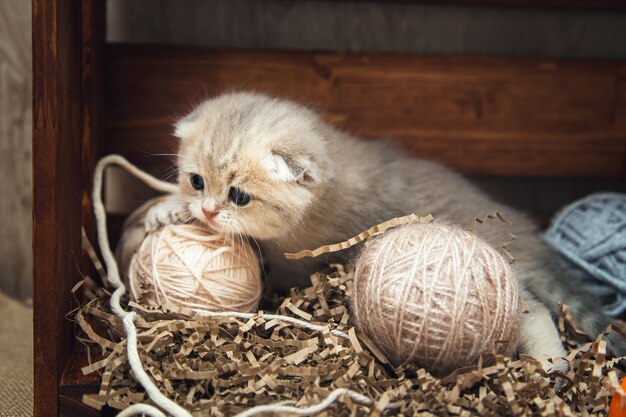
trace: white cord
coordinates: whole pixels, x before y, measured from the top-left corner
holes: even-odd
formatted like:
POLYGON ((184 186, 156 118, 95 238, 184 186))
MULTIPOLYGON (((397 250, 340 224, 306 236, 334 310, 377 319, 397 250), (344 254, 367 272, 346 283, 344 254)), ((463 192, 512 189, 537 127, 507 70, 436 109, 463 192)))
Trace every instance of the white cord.
POLYGON ((236 415, 236 417, 250 417, 265 413, 272 413, 280 415, 287 414, 287 413, 299 415, 313 415, 324 410, 337 401, 338 397, 345 394, 351 397, 354 401, 369 405, 373 402, 371 399, 363 395, 350 390, 346 388, 340 388, 333 391, 321 402, 315 405, 304 408, 300 408, 282 404, 272 404, 256 406, 236 415))
MULTIPOLYGON (((125 311, 120 304, 120 300, 125 291, 125 287, 120 277, 118 267, 109 245, 106 223, 106 213, 102 199, 102 183, 104 170, 108 165, 117 164, 126 168, 134 175, 148 184, 160 190, 172 190, 176 187, 155 179, 132 165, 125 159, 118 155, 110 155, 100 160, 96 167, 94 175, 93 204, 97 225, 98 241, 107 270, 109 282, 116 288, 111 297, 110 304, 114 313, 123 320, 127 338, 127 356, 138 383, 142 385, 154 403, 175 417, 191 417, 191 414, 161 393, 159 389, 152 381, 143 368, 137 349, 136 329, 134 323, 135 313, 125 311)), ((130 413, 135 413, 131 409, 130 413)))
MULTIPOLYGON (((323 332, 325 328, 324 326, 312 324, 303 320, 288 316, 271 314, 265 314, 264 312, 263 317, 272 320, 277 320, 293 324, 316 331, 323 332)), ((249 319, 257 317, 259 316, 254 313, 245 313, 232 311, 224 312, 212 312, 204 310, 198 310, 194 309, 194 311, 203 316, 208 317, 234 317, 244 319, 249 319)), ((329 332, 334 335, 342 338, 349 339, 349 335, 342 331, 334 329, 329 332)))
POLYGON ((166 417, 165 414, 155 407, 147 404, 140 403, 131 405, 117 414, 117 417, 130 417, 136 415, 146 415, 152 417, 166 417))
MULTIPOLYGON (((178 190, 176 185, 156 179, 133 165, 120 155, 110 155, 101 159, 95 167, 92 197, 97 229, 98 241, 104 261, 107 267, 108 281, 116 288, 111 296, 110 303, 113 312, 122 319, 127 339, 127 355, 129 363, 137 381, 145 390, 152 401, 159 407, 175 417, 192 417, 189 412, 164 395, 160 391, 143 368, 137 347, 137 334, 134 322, 136 313, 127 311, 121 307, 120 300, 126 290, 124 284, 120 278, 118 266, 109 244, 106 221, 106 213, 102 198, 102 188, 104 169, 110 165, 120 165, 149 186, 161 192, 172 193, 178 190)), ((275 413, 290 413, 300 415, 309 415, 317 413, 329 407, 342 395, 347 394, 355 401, 370 405, 373 400, 363 395, 345 388, 335 389, 325 400, 316 405, 304 408, 300 408, 284 404, 272 404, 256 406, 238 414, 236 417, 248 417, 270 412, 275 413)), ((119 413, 117 417, 128 417, 139 414, 144 414, 153 417, 166 417, 157 407, 146 404, 134 404, 119 413)), ((268 314, 263 314, 266 318, 279 320, 317 331, 324 331, 325 327, 287 316, 268 314)), ((235 317, 249 319, 255 317, 254 313, 198 311, 201 315, 215 317, 235 317)), ((335 329, 330 332, 339 337, 350 339, 346 333, 335 329)))

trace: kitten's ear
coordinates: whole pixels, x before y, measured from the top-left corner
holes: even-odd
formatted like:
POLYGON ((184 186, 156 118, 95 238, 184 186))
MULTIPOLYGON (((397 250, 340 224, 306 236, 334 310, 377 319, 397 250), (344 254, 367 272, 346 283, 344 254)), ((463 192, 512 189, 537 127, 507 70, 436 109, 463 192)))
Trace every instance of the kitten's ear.
POLYGON ((322 174, 319 167, 309 158, 302 156, 297 156, 278 151, 273 151, 271 155, 262 160, 263 167, 267 170, 269 176, 276 181, 287 182, 296 182, 305 186, 316 186, 322 181, 322 174))
POLYGON ((190 135, 192 129, 191 128, 191 123, 184 119, 179 121, 174 125, 174 136, 175 136, 182 139, 183 138, 190 135))
POLYGON ((198 118, 198 110, 196 109, 191 113, 179 120, 174 124, 174 135, 177 137, 182 139, 191 135, 195 127, 195 123, 198 118))

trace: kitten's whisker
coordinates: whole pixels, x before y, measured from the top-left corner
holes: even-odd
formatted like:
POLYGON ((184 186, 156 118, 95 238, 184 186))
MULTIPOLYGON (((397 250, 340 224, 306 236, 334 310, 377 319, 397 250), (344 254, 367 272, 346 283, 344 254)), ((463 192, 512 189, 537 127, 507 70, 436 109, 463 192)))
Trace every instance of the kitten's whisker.
POLYGON ((248 231, 247 227, 243 224, 241 222, 237 222, 237 223, 244 231, 249 238, 253 241, 257 248, 260 260, 260 265, 262 273, 262 275, 266 280, 267 278, 267 272, 265 269, 265 265, 263 256, 263 252, 259 243, 255 237, 251 234, 248 231))
POLYGON ((169 168, 166 172, 161 178, 161 180, 165 181, 169 181, 171 178, 176 177, 177 177, 179 172, 177 167, 171 167, 173 168, 169 168))
POLYGON ((149 153, 146 155, 151 156, 165 156, 178 157, 178 154, 174 153, 170 154, 171 153, 149 153))

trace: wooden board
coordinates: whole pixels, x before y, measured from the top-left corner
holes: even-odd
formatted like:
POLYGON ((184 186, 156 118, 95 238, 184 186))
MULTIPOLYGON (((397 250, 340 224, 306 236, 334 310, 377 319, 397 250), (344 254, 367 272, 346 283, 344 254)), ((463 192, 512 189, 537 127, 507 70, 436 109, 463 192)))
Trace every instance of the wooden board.
MULTIPOLYGON (((102 130, 102 102, 104 59, 105 29, 105 0, 83 0, 82 5, 82 49, 81 53, 82 65, 82 94, 81 98, 82 122, 81 140, 82 150, 82 178, 83 182, 81 198, 82 214, 82 226, 91 242, 96 242, 96 228, 91 201, 92 181, 93 172, 97 159, 101 156, 102 130)), ((83 273, 87 275, 96 276, 96 272, 92 262, 87 254, 83 253, 81 267, 83 273)))
POLYGON ((622 0, 412 0, 416 1, 435 4, 456 4, 468 6, 488 6, 511 7, 555 8, 564 9, 610 10, 626 10, 626 1, 622 0))
POLYGON ((72 307, 71 287, 80 276, 77 261, 81 253, 80 234, 81 210, 81 68, 80 51, 81 9, 72 0, 33 1, 33 159, 34 199, 33 204, 34 298, 34 346, 35 388, 34 416, 58 415, 58 385, 73 342, 72 325, 65 317, 72 307))
POLYGON ((439 161, 468 174, 512 176, 579 177, 619 177, 625 174, 626 136, 626 64, 622 62, 594 62, 462 57, 419 57, 407 55, 384 55, 290 52, 215 51, 195 48, 115 45, 108 48, 107 83, 105 93, 105 151, 121 153, 157 171, 169 163, 152 154, 170 154, 176 151, 176 141, 171 135, 172 123, 202 99, 224 91, 246 89, 293 98, 321 109, 326 119, 340 127, 365 138, 387 137, 402 143, 418 156, 439 161))
MULTIPOLYGON (((87 352, 85 347, 78 342, 74 346, 67 365, 62 377, 59 389, 59 417, 90 416, 105 415, 101 413, 81 402, 83 394, 96 394, 99 390, 101 379, 101 374, 96 372, 87 375, 83 375, 81 368, 89 365, 87 352)), ((102 359, 97 349, 91 349, 91 355, 92 363, 102 359)))

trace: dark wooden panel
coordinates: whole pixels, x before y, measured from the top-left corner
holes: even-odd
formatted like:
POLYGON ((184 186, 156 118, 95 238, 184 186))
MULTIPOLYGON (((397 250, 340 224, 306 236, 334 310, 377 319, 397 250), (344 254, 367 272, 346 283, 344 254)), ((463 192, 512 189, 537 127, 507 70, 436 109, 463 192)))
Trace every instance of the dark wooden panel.
MULTIPOLYGON (((443 7, 412 1, 359 1, 207 0, 108 0, 107 36, 112 42, 182 45, 212 48, 310 50, 325 50, 370 53, 403 53, 453 55, 505 56, 556 58, 602 59, 607 58, 626 59, 626 13, 593 12, 582 9, 544 9, 512 7, 468 7, 453 5, 443 7)), ((549 4, 549 0, 535 0, 535 4, 549 4)), ((601 2, 588 0, 588 6, 601 2)))
POLYGON ((98 385, 87 386, 81 385, 76 386, 72 386, 62 387, 59 402, 59 417, 98 417, 113 416, 117 413, 107 413, 96 410, 81 402, 84 394, 92 394, 98 392, 98 385))
MULTIPOLYGON (((84 394, 93 394, 98 392, 101 380, 101 374, 96 372, 88 375, 83 375, 81 368, 89 364, 86 348, 81 343, 76 343, 69 358, 67 365, 61 379, 59 389, 59 417, 90 416, 102 416, 104 414, 88 406, 81 401, 84 394)), ((102 359, 99 349, 91 349, 91 357, 92 363, 102 359)))
MULTIPOLYGON (((83 187, 81 196, 82 214, 82 224, 91 242, 96 242, 95 223, 91 201, 92 179, 95 162, 101 155, 102 129, 102 101, 104 61, 105 27, 105 0, 85 0, 82 4, 82 153, 82 171, 83 187)), ((81 267, 86 275, 97 276, 92 263, 87 255, 83 254, 81 267)))
POLYGON ((64 318, 71 307, 71 287, 79 277, 77 259, 80 255, 81 187, 81 65, 80 52, 81 10, 79 2, 67 0, 33 1, 33 169, 34 187, 33 220, 34 280, 34 338, 35 392, 34 415, 39 416, 50 416, 58 414, 58 383, 69 354, 72 341, 71 323, 64 318))
POLYGON ((622 0, 412 0, 418 2, 437 4, 456 4, 470 6, 526 7, 541 8, 584 9, 591 10, 626 10, 626 1, 622 0))
POLYGON ((90 229, 92 211, 90 201, 90 197, 92 185, 91 180, 96 159, 99 158, 102 129, 101 121, 102 117, 102 100, 104 61, 105 15, 105 0, 89 0, 83 2, 82 15, 82 125, 82 163, 84 183, 82 193, 83 215, 83 225, 90 229))
POLYGON ((193 48, 158 47, 118 45, 108 49, 105 128, 107 152, 121 152, 145 166, 164 165, 163 159, 150 155, 175 152, 176 142, 171 136, 171 124, 204 97, 230 90, 249 89, 292 98, 319 107, 330 122, 366 138, 389 137, 404 144, 421 157, 440 161, 466 173, 482 175, 569 177, 577 176, 614 177, 623 176, 626 150, 626 63, 615 62, 548 61, 544 60, 351 54, 278 52, 216 51, 193 48))
POLYGON ((619 179, 559 178, 552 179, 540 178, 523 178, 475 177, 471 179, 496 200, 526 213, 532 217, 542 229, 546 229, 554 215, 565 206, 578 199, 583 198, 593 193, 608 191, 626 193, 626 181, 619 179))

